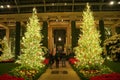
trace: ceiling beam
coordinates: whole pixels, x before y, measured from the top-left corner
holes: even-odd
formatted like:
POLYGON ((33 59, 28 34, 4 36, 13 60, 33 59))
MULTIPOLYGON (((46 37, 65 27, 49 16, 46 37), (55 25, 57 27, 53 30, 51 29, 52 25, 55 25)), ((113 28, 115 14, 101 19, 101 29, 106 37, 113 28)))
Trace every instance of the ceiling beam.
MULTIPOLYGON (((53 13, 38 13, 38 18, 39 16, 40 21, 50 21, 48 22, 53 21, 55 22, 57 18, 59 21, 69 21, 74 20, 80 22, 82 21, 80 21, 82 18, 82 12, 57 12, 53 13)), ((108 26, 115 27, 120 25, 120 16, 119 11, 109 12, 104 12, 100 11, 102 12, 94 12, 93 16, 94 16, 96 22, 98 25, 99 20, 102 19, 104 20, 105 26, 108 26)), ((7 23, 5 22, 10 23, 15 23, 16 21, 25 22, 29 20, 29 18, 32 14, 33 13, 28 13, 26 14, 8 14, 0 15, 0 22, 3 23, 7 23)))
MULTIPOLYGON (((54 13, 38 13, 38 17, 44 20, 47 20, 51 18, 58 18, 65 19, 63 18, 70 20, 78 20, 82 18, 82 12, 56 12, 54 13)), ((28 13, 26 14, 8 14, 0 15, 0 22, 9 22, 12 21, 10 22, 14 21, 12 22, 17 21, 24 21, 28 20, 28 19, 32 14, 33 13, 28 13)), ((102 19, 107 20, 116 19, 120 19, 120 16, 119 11, 116 11, 112 12, 94 12, 93 14, 94 18, 98 20, 102 18, 102 19)))
POLYGON ((116 27, 116 26, 120 27, 120 20, 116 21, 112 26, 112 27, 116 27))
MULTIPOLYGON (((38 7, 51 6, 74 6, 72 5, 76 6, 80 5, 78 6, 82 5, 86 5, 86 3, 65 3, 67 4, 63 3, 55 3, 53 4, 55 5, 51 5, 54 3, 47 3, 45 4, 27 4, 23 5, 11 6, 13 8, 20 7, 18 8, 27 7, 34 7, 34 6, 38 7)), ((88 3, 91 5, 109 5, 109 3, 101 2, 97 3, 99 2, 96 2, 92 3, 88 3)), ((44 1, 45 3, 45 0, 44 1)))
POLYGON ((0 27, 7 29, 9 28, 6 26, 4 25, 6 24, 0 23, 0 27))

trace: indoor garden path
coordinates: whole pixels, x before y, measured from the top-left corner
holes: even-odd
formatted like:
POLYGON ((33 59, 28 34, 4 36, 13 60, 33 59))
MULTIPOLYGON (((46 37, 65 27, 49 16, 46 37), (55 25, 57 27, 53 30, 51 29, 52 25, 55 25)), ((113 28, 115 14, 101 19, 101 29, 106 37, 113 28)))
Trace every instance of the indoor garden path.
POLYGON ((48 68, 46 71, 38 80, 80 80, 80 79, 76 73, 72 68, 68 62, 66 62, 66 67, 62 67, 61 65, 61 61, 60 64, 59 68, 56 68, 55 63, 52 67, 52 69, 48 68))

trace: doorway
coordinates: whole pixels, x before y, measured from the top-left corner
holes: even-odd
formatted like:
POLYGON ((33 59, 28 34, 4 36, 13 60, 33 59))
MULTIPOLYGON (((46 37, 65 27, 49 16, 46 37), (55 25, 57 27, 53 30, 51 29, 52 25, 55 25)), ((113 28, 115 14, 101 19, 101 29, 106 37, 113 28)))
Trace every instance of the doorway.
POLYGON ((48 47, 50 50, 51 52, 55 47, 56 49, 58 45, 59 47, 59 45, 63 47, 63 48, 67 48, 66 49, 71 47, 71 26, 70 22, 64 22, 66 21, 62 22, 49 22, 48 33, 48 47))
POLYGON ((58 47, 62 47, 63 50, 66 43, 66 30, 64 29, 54 29, 53 31, 54 41, 54 46, 55 44, 56 48, 58 47))

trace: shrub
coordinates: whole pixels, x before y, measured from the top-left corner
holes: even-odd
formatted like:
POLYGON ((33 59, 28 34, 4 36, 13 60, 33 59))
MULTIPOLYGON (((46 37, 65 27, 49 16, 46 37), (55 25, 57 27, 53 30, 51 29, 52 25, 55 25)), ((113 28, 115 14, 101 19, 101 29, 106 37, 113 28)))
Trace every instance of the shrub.
POLYGON ((109 58, 115 61, 118 61, 120 58, 120 34, 116 35, 115 35, 109 38, 104 41, 104 55, 106 55, 107 57, 111 57, 109 58))

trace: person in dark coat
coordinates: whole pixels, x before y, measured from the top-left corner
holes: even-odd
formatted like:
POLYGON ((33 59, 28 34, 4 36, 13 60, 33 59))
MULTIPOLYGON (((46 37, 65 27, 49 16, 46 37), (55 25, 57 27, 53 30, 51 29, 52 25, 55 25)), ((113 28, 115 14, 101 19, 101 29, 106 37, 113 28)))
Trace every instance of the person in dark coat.
POLYGON ((54 65, 54 58, 53 51, 52 51, 50 52, 49 53, 49 63, 51 70, 52 68, 53 63, 54 65))
POLYGON ((66 53, 64 51, 61 55, 63 57, 61 59, 62 63, 62 67, 65 67, 66 65, 66 53))
POLYGON ((58 47, 55 55, 56 64, 56 68, 59 68, 59 64, 60 58, 62 56, 60 56, 62 53, 63 52, 61 47, 58 47))
POLYGON ((56 68, 59 68, 59 66, 60 54, 57 50, 55 56, 56 64, 56 68))

